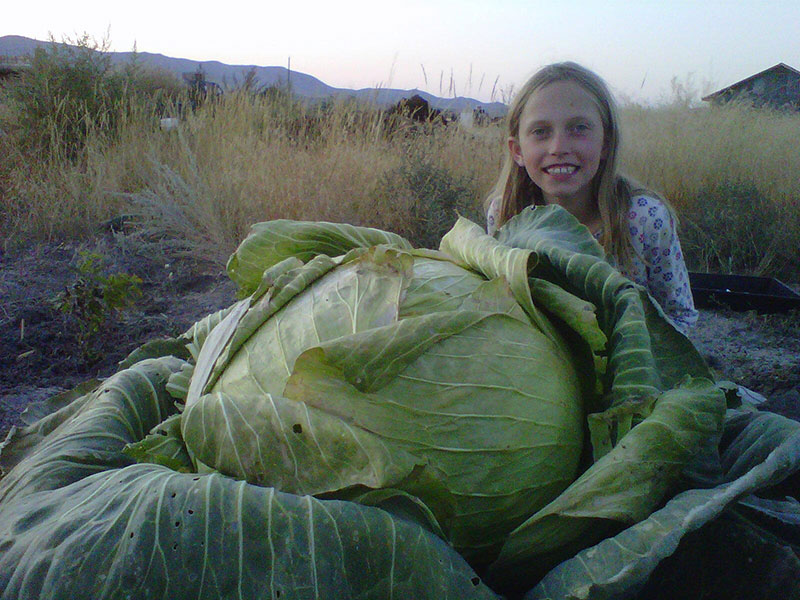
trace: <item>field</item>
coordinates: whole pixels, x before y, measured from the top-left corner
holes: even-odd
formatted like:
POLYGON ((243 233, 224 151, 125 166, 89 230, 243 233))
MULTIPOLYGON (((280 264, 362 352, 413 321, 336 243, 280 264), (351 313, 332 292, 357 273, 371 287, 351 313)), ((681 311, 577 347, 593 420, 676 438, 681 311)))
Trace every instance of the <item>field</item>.
MULTIPOLYGON (((133 66, 115 71, 85 40, 83 45, 38 53, 27 76, 0 87, 0 248, 4 253, 2 326, 25 328, 24 296, 14 294, 25 285, 26 272, 53 272, 66 261, 72 270, 37 287, 41 305, 35 311, 52 313, 55 296, 92 273, 80 272, 81 251, 94 253, 99 270, 122 269, 146 280, 152 272, 146 260, 166 265, 191 264, 191 277, 219 277, 227 258, 255 222, 279 218, 344 222, 395 231, 420 246, 435 247, 458 213, 484 225, 483 204, 502 164, 505 134, 501 123, 465 128, 456 123, 418 122, 363 103, 329 101, 310 105, 281 88, 257 89, 251 81, 213 101, 203 101, 167 75, 133 66), (181 117, 177 129, 162 130, 160 117, 181 117)), ((650 107, 628 104, 621 106, 623 171, 670 200, 680 218, 682 244, 690 270, 774 276, 796 287, 800 282, 800 153, 795 145, 800 133, 800 115, 755 110, 739 105, 714 110, 700 105, 679 85, 673 101, 650 107)), ((752 342, 775 350, 773 362, 759 358, 729 374, 769 392, 790 390, 795 384, 755 375, 765 368, 780 380, 783 372, 798 371, 798 359, 784 342, 764 342, 757 333, 752 342), (777 355, 792 357, 786 365, 777 355)), ((21 330, 19 345, 7 345, 5 390, 46 366, 30 359, 8 363, 29 350, 21 330)), ((750 316, 750 323, 723 336, 742 347, 740 332, 764 322, 767 331, 796 333, 796 319, 783 323, 769 317, 750 316)), ((707 335, 709 357, 730 368, 748 352, 712 347, 720 335, 707 335)), ((88 374, 99 361, 80 352, 57 371, 88 374)), ((28 316, 28 345, 35 333, 28 316)), ((142 327, 139 336, 159 333, 142 327)), ((74 301, 66 316, 76 317, 74 301)), ((224 301, 214 297, 202 306, 224 301)), ((109 317, 124 312, 108 309, 109 317)))
MULTIPOLYGON (((111 219, 124 219, 144 237, 179 250, 200 251, 210 261, 221 265, 255 222, 278 218, 340 221, 392 230, 426 246, 435 246, 458 212, 483 224, 483 201, 494 184, 502 160, 505 134, 499 124, 473 129, 392 119, 374 106, 342 102, 308 105, 282 89, 260 90, 244 88, 187 111, 192 99, 161 74, 137 71, 119 74, 93 58, 67 59, 56 52, 39 57, 41 65, 25 81, 8 84, 0 95, 0 198, 0 248, 7 250, 38 240, 80 239, 111 219), (158 117, 181 113, 181 123, 175 131, 161 131, 158 117), (92 78, 100 76, 106 87, 91 87, 92 78)), ((677 95, 672 102, 653 107, 623 105, 623 171, 670 199, 681 219, 683 247, 692 270, 772 275, 789 282, 800 282, 800 178, 800 155, 795 144, 800 134, 800 115, 757 111, 742 106, 711 110, 677 95)))
MULTIPOLYGON (((391 118, 374 107, 341 102, 310 106, 282 90, 237 90, 188 110, 192 98, 150 73, 134 73, 117 80, 109 73, 108 89, 95 98, 85 88, 49 95, 33 79, 25 89, 6 86, 0 93, 0 337, 0 442, 10 427, 22 423, 22 408, 93 378, 111 376, 121 358, 148 339, 180 333, 202 317, 234 302, 236 292, 224 273, 225 260, 255 222, 281 218, 346 222, 396 231, 421 246, 435 247, 458 213, 483 224, 483 202, 501 166, 504 134, 499 124, 472 128, 391 118), (177 129, 162 131, 158 118, 181 115, 177 129), (97 303, 109 293, 116 303, 97 303)), ((775 276, 800 290, 800 188, 799 115, 756 112, 741 106, 711 111, 680 99, 657 107, 622 106, 624 171, 669 198, 681 219, 681 239, 690 269, 775 276)), ((800 314, 771 315, 704 309, 691 338, 721 379, 730 379, 768 397, 765 408, 800 420, 800 314)), ((678 567, 653 580, 655 588, 673 572, 701 598, 700 578, 722 595, 759 597, 762 581, 747 569, 707 567, 733 548, 761 559, 751 567, 770 580, 769 597, 779 585, 783 564, 758 548, 731 545, 729 533, 719 530, 719 544, 700 539, 695 577, 679 561, 693 559, 692 547, 677 555, 678 567), (705 579, 712 571, 721 581, 705 579)), ((60 63, 53 57, 43 57, 41 77, 51 76, 60 63)), ((690 597, 664 585, 661 597, 690 597)))

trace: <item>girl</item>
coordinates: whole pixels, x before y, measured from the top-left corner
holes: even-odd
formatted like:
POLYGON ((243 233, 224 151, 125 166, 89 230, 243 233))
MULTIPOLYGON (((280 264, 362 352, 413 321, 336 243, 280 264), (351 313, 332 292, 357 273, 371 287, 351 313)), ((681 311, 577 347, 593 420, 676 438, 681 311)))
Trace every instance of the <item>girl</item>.
POLYGON ((604 82, 592 72, 573 62, 551 64, 538 71, 518 92, 508 112, 508 154, 496 186, 487 200, 487 229, 491 236, 508 220, 529 205, 559 204, 574 215, 602 244, 610 262, 629 278, 648 289, 677 327, 684 334, 697 320, 687 272, 676 231, 676 218, 666 201, 618 173, 619 122, 614 101, 604 82))

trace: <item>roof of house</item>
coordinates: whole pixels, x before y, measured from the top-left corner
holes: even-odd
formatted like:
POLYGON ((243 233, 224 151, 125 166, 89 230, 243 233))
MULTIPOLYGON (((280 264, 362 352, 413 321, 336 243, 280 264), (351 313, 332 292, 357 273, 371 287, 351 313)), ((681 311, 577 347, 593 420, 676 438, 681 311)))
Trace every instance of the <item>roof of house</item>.
POLYGON ((702 98, 703 101, 711 100, 731 89, 739 87, 750 81, 758 78, 768 73, 778 70, 785 70, 800 77, 800 71, 789 66, 784 63, 779 63, 771 67, 748 77, 744 79, 719 90, 712 93, 702 98))

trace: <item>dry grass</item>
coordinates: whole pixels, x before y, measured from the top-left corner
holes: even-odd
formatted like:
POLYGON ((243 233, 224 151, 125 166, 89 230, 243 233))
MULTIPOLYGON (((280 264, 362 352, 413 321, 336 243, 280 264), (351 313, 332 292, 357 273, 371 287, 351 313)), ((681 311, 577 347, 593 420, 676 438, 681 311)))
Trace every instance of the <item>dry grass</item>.
POLYGON ((683 103, 656 108, 626 107, 623 114, 625 140, 623 162, 626 171, 670 200, 682 219, 684 246, 691 269, 780 276, 793 281, 800 281, 800 218, 800 152, 796 143, 800 136, 800 114, 759 110, 735 105, 722 108, 692 108, 683 103))
POLYGON ((730 185, 746 184, 755 186, 761 194, 777 203, 787 203, 800 199, 800 152, 796 143, 800 136, 800 115, 756 110, 741 106, 712 109, 707 107, 691 108, 679 105, 658 108, 628 107, 623 111, 624 131, 624 163, 626 170, 639 179, 661 190, 679 210, 701 200, 704 191, 730 185))
MULTIPOLYGON (((31 239, 80 235, 121 214, 138 215, 151 234, 178 241, 182 247, 223 261, 255 222, 279 218, 338 221, 392 230, 430 246, 456 210, 480 221, 480 205, 498 173, 504 149, 500 127, 489 128, 476 135, 452 125, 413 133, 409 125, 388 135, 380 111, 345 102, 312 108, 278 92, 262 98, 236 92, 185 115, 177 131, 162 132, 153 113, 133 106, 120 119, 115 138, 90 134, 80 160, 32 159, 16 148, 13 114, 0 106, 0 120, 9 134, 0 138, 4 160, 0 168, 0 229, 5 246, 31 239)), ((682 219, 685 250, 693 268, 781 275, 792 281, 800 280, 799 244, 800 158, 796 140, 800 138, 800 116, 755 111, 741 107, 713 110, 677 103, 668 107, 624 106, 624 170, 670 199, 682 219), (780 233, 769 243, 776 221, 780 223, 780 233)))
POLYGON ((160 131, 155 117, 136 111, 127 117, 113 143, 94 136, 88 140, 83 164, 46 164, 30 178, 24 177, 24 168, 7 170, 13 207, 6 216, 7 235, 26 238, 74 234, 124 212, 163 220, 164 229, 206 248, 211 244, 226 256, 244 236, 252 223, 277 218, 340 221, 411 233, 417 193, 402 184, 387 186, 389 179, 407 164, 435 165, 437 176, 459 182, 467 203, 478 206, 491 183, 496 167, 492 160, 496 145, 490 140, 469 136, 455 128, 430 128, 426 136, 401 130, 387 136, 380 112, 346 104, 312 108, 281 98, 256 99, 235 93, 187 115, 176 131, 160 131))

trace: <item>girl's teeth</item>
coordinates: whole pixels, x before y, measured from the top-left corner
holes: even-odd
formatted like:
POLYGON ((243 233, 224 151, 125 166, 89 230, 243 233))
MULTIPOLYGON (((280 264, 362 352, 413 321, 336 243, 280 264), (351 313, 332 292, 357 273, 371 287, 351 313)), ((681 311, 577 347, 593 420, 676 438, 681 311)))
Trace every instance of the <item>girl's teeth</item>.
POLYGON ((560 175, 569 174, 573 173, 577 168, 573 166, 566 166, 564 167, 552 167, 547 169, 547 172, 551 174, 560 175))

